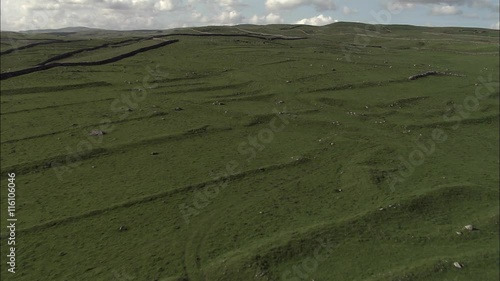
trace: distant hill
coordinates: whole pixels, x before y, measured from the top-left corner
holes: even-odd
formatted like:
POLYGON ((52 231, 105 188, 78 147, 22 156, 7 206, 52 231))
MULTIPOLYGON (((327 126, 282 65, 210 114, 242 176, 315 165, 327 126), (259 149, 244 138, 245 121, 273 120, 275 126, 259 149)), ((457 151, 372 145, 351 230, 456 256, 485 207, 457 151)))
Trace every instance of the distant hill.
MULTIPOLYGON (((75 27, 67 27, 56 29, 43 29, 19 31, 21 33, 39 34, 50 33, 71 33, 94 32, 145 32, 164 31, 170 29, 150 29, 128 30, 118 30, 95 28, 91 28, 83 26, 77 26, 75 27)), ((429 27, 397 24, 395 25, 382 25, 386 29, 390 27, 395 29, 414 30, 431 30, 435 31, 440 29, 442 31, 464 32, 479 33, 485 33, 490 31, 492 29, 467 27, 429 27)), ((351 28, 355 27, 362 28, 366 26, 378 26, 364 23, 348 22, 336 22, 323 26, 326 27, 344 27, 351 28)), ((283 30, 301 27, 317 28, 322 26, 299 25, 295 24, 272 24, 266 26, 277 28, 283 30)), ((197 27, 204 29, 211 29, 215 28, 224 29, 228 26, 207 26, 205 27, 197 27)), ((256 25, 248 24, 235 25, 238 27, 256 27, 256 25)), ((183 29, 182 27, 177 29, 183 29)), ((6 30, 1 32, 7 32, 6 30)))
POLYGON ((23 31, 21 32, 28 33, 72 33, 79 32, 98 31, 103 31, 103 29, 93 28, 91 28, 80 26, 76 27, 68 27, 56 29, 49 29, 29 30, 23 31))
MULTIPOLYGON (((426 27, 340 23, 323 26, 297 25, 252 25, 192 27, 152 31, 113 31, 77 27, 29 33, 3 33, 0 42, 0 158, 2 179, 0 205, 21 223, 0 230, 0 239, 16 242, 16 251, 14 245, 0 248, 0 265, 17 266, 17 276, 1 269, 0 280, 69 280, 258 281, 285 280, 442 281, 499 280, 499 170, 499 31, 472 28, 426 27)), ((0 225, 6 225, 8 216, 0 214, 0 225)))

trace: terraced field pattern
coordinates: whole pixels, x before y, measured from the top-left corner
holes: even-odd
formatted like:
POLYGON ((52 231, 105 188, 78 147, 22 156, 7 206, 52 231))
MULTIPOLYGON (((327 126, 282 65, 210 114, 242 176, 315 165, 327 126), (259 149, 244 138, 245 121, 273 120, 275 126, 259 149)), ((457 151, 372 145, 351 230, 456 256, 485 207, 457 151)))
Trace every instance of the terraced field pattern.
POLYGON ((485 29, 425 27, 337 23, 320 27, 293 25, 203 27, 144 31, 91 31, 71 33, 1 33, 1 240, 2 280, 42 281, 46 280, 187 281, 302 280, 425 281, 499 280, 499 31, 485 29), (9 173, 16 173, 16 274, 4 270, 8 256, 7 188, 9 173))

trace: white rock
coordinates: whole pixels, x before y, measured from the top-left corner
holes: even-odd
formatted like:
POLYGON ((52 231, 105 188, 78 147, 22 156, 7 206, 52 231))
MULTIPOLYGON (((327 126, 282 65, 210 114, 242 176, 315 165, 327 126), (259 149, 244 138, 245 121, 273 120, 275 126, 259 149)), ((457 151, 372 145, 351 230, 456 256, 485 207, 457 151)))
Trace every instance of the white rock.
POLYGON ((474 230, 474 226, 472 225, 467 225, 463 227, 465 228, 463 229, 467 229, 466 230, 470 231, 474 230))
POLYGON ((458 262, 454 262, 453 264, 455 267, 460 269, 464 267, 463 266, 462 264, 458 262))

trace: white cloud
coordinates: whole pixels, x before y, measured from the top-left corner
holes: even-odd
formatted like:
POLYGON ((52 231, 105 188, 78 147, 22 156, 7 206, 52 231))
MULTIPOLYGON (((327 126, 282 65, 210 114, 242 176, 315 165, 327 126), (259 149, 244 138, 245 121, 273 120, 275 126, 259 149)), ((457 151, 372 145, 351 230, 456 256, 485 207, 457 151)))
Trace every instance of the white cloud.
POLYGON ((2 29, 9 30, 22 30, 39 29, 58 28, 70 26, 81 26, 114 29, 164 28, 160 15, 184 9, 185 5, 182 0, 25 0, 21 1, 9 0, 2 0, 1 19, 2 29))
POLYGON ((242 6, 243 4, 238 0, 216 0, 218 1, 213 1, 211 2, 215 2, 219 5, 225 7, 233 7, 242 6))
POLYGON ((242 22, 244 18, 241 13, 235 10, 224 10, 226 11, 222 11, 219 15, 214 18, 212 24, 225 24, 223 25, 230 24, 237 24, 242 22))
POLYGON ((283 23, 284 20, 281 17, 281 16, 271 13, 265 16, 265 22, 269 24, 274 24, 283 23))
POLYGON ((388 11, 394 14, 397 14, 404 10, 409 9, 413 9, 415 6, 415 4, 411 3, 405 3, 401 1, 394 1, 388 3, 387 6, 388 11))
POLYGON ((442 5, 458 7, 462 6, 466 6, 474 8, 483 9, 487 9, 494 12, 499 12, 499 5, 497 0, 394 0, 388 5, 394 5, 395 7, 399 6, 403 8, 407 5, 414 5, 418 4, 423 5, 442 5))
POLYGON ((276 24, 283 23, 284 21, 282 17, 280 15, 272 13, 267 14, 269 15, 261 16, 254 15, 249 19, 249 23, 256 24, 276 24))
POLYGON ((159 11, 170 11, 174 10, 175 6, 175 5, 172 0, 160 0, 154 4, 154 8, 159 11))
POLYGON ((334 0, 266 0, 265 5, 267 8, 274 11, 279 10, 289 10, 294 9, 300 6, 313 6, 317 11, 336 10, 336 5, 334 0))
POLYGON ((449 5, 441 5, 439 6, 433 6, 432 11, 431 9, 431 14, 434 15, 440 16, 445 15, 456 15, 463 14, 463 13, 458 7, 449 5))
POLYGON ((188 4, 183 7, 190 15, 186 17, 184 16, 180 19, 184 26, 216 25, 233 25, 242 23, 246 21, 246 17, 241 13, 241 8, 247 6, 239 0, 186 0, 188 4))
POLYGON ((343 12, 346 16, 347 15, 358 13, 359 12, 355 9, 353 9, 347 6, 344 6, 343 8, 343 12))
MULTIPOLYGON (((354 1, 322 0, 263 0, 259 1, 241 0, 1 0, 1 26, 3 30, 20 30, 58 28, 69 26, 82 26, 112 29, 159 29, 186 26, 217 25, 224 24, 236 24, 248 22, 257 24, 290 23, 283 18, 285 14, 291 10, 297 19, 303 19, 298 22, 320 25, 334 22, 333 18, 327 16, 331 10, 337 9, 336 3, 346 3, 339 7, 342 15, 351 15, 357 12, 356 7, 360 12, 370 8, 370 6, 354 6, 354 1), (318 10, 314 15, 306 13, 314 9, 318 10), (261 11, 266 8, 265 12, 261 11)), ((430 15, 460 15, 464 19, 469 19, 463 24, 487 27, 495 27, 498 20, 498 0, 374 0, 378 3, 387 5, 388 12, 393 14, 414 8, 428 9, 429 13, 419 18, 413 13, 408 13, 408 22, 417 23, 431 22, 438 25, 444 21, 430 15)), ((457 21, 454 25, 461 25, 458 17, 451 17, 457 21)), ((371 21, 371 17, 365 15, 364 21, 371 21)), ((407 19, 401 16, 402 21, 407 19)))
POLYGON ((470 14, 464 14, 463 17, 471 19, 479 19, 481 18, 478 14, 474 13, 470 14))
POLYGON ((332 17, 328 16, 329 17, 322 15, 324 14, 321 14, 315 17, 307 18, 305 18, 300 20, 296 22, 297 24, 314 25, 318 26, 325 25, 335 22, 337 22, 337 20, 334 20, 332 17))

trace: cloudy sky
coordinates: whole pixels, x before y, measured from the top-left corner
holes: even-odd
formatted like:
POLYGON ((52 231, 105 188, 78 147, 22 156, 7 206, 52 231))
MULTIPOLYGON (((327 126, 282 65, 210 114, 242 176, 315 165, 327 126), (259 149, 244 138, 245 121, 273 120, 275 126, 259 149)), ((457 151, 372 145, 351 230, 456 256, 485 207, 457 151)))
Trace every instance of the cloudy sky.
POLYGON ((159 29, 188 26, 227 25, 246 23, 259 24, 288 23, 296 23, 316 25, 323 25, 338 21, 346 21, 387 24, 407 24, 427 26, 463 26, 493 28, 499 29, 499 9, 498 0, 254 0, 86 0, 1 0, 1 29, 14 31, 36 29, 58 28, 72 26, 84 26, 98 28, 126 30, 127 29, 159 29))

